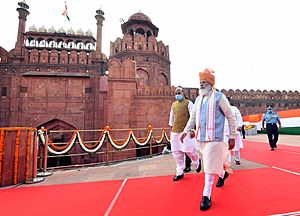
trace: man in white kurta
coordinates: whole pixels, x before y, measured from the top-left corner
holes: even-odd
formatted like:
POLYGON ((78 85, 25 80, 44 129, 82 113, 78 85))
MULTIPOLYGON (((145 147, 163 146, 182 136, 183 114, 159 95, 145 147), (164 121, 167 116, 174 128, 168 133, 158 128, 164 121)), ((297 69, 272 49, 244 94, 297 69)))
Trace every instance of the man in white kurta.
MULTIPOLYGON (((243 143, 240 132, 241 132, 243 124, 243 122, 241 114, 238 108, 232 105, 231 104, 231 109, 233 114, 237 121, 237 130, 235 133, 235 146, 232 150, 234 153, 234 158, 237 165, 239 165, 241 164, 240 159, 241 161, 240 154, 240 149, 243 148, 243 143)), ((224 142, 227 143, 228 143, 229 137, 230 135, 228 123, 227 119, 226 118, 224 129, 224 142)), ((228 154, 228 162, 231 163, 231 154, 228 154)), ((226 98, 229 100, 230 102, 230 98, 226 98)))
POLYGON ((184 98, 183 89, 179 87, 175 89, 175 96, 176 100, 173 104, 170 112, 169 125, 171 128, 171 149, 173 157, 176 163, 176 174, 173 179, 175 181, 182 179, 184 175, 185 154, 190 158, 192 162, 195 165, 197 173, 201 171, 201 165, 200 158, 197 152, 196 147, 196 143, 195 139, 190 137, 186 137, 182 143, 180 140, 181 133, 183 130, 188 120, 194 104, 190 101, 184 98))
POLYGON ((228 150, 231 150, 234 146, 234 138, 237 125, 236 120, 232 114, 230 105, 227 99, 223 93, 216 91, 213 87, 215 83, 215 76, 213 75, 214 71, 206 68, 204 71, 199 73, 200 83, 200 94, 196 100, 189 120, 181 136, 181 141, 188 135, 190 130, 196 126, 196 133, 195 137, 199 145, 202 156, 205 175, 205 181, 202 199, 200 203, 200 210, 206 210, 210 208, 211 204, 211 193, 214 180, 214 176, 216 173, 219 177, 216 187, 223 187, 225 179, 230 175, 224 170, 224 165, 227 161, 228 150), (228 119, 230 132, 230 138, 227 146, 223 139, 223 137, 225 118, 228 119))

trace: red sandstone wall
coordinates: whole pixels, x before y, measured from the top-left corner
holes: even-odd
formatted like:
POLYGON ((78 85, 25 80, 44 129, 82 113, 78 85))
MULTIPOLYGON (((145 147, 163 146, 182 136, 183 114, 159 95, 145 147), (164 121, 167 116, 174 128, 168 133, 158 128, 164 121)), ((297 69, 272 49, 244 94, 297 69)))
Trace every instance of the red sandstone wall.
POLYGON ((35 127, 53 119, 59 119, 69 123, 76 128, 87 129, 97 128, 101 125, 97 117, 96 112, 105 109, 97 104, 101 101, 103 105, 103 96, 100 94, 94 94, 98 92, 96 84, 90 79, 59 77, 61 78, 53 77, 40 77, 34 76, 30 77, 14 76, 12 82, 11 95, 10 126, 30 126, 35 127))

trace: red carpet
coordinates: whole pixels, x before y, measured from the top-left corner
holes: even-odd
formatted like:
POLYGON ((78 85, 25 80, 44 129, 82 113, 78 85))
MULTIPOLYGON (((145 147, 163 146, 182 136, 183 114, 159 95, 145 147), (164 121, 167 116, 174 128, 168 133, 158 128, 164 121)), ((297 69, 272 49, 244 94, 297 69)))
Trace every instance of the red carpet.
POLYGON ((199 211, 199 205, 202 195, 204 174, 186 174, 184 179, 174 183, 171 176, 129 179, 127 181, 111 181, 71 184, 47 186, 32 186, 0 190, 0 215, 7 216, 96 216, 100 216, 109 211, 109 216, 142 216, 213 215, 251 215, 256 216, 288 213, 300 211, 300 175, 290 173, 272 168, 274 166, 300 173, 300 148, 281 146, 275 151, 270 151, 267 144, 245 141, 245 148, 242 152, 242 158, 270 166, 269 168, 237 170, 227 179, 223 188, 213 187, 212 208, 205 212, 199 211))
POLYGON ((47 186, 39 186, 0 190, 0 215, 3 216, 70 216, 68 215, 77 216, 98 216, 103 215, 120 186, 123 181, 110 181, 106 182, 94 182, 88 183, 70 184, 47 186))
MULTIPOLYGON (((296 211, 300 211, 300 186, 299 188, 300 177, 295 175, 269 168, 264 169, 235 171, 228 179, 223 188, 213 188, 212 203, 212 208, 205 212, 205 215, 266 215, 296 211)), ((172 177, 168 176, 151 178, 135 179, 128 180, 125 187, 111 212, 110 216, 125 215, 136 216, 141 215, 152 216, 183 215, 200 215, 204 213, 199 210, 199 204, 202 196, 203 182, 203 174, 193 174, 191 175, 186 175, 182 181, 176 182, 172 182, 172 177)))
POLYGON ((249 141, 244 141, 245 148, 241 150, 241 157, 247 160, 253 161, 259 163, 269 166, 274 166, 292 171, 300 173, 300 148, 298 147, 286 146, 282 145, 278 145, 278 149, 274 150, 276 151, 271 151, 269 145, 266 143, 253 142, 249 141))

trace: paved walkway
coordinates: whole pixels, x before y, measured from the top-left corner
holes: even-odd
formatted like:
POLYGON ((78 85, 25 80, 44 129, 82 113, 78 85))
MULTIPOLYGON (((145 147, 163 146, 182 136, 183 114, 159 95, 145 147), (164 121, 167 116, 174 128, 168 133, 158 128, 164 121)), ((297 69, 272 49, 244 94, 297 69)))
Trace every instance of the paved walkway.
MULTIPOLYGON (((166 155, 162 155, 153 157, 153 158, 137 160, 128 162, 123 162, 113 165, 81 168, 70 170, 60 171, 56 171, 50 176, 46 177, 44 181, 39 183, 22 185, 21 187, 32 186, 36 186, 56 184, 61 184, 96 181, 111 180, 129 178, 145 177, 154 176, 162 176, 170 175, 170 180, 173 176, 175 171, 175 164, 171 154, 166 155)), ((300 136, 284 135, 280 135, 278 145, 283 145, 300 146, 300 136)), ((240 166, 233 164, 233 170, 243 169, 247 169, 265 167, 264 165, 242 159, 240 166)), ((246 140, 260 142, 265 142, 267 146, 267 136, 264 134, 258 134, 260 135, 248 136, 247 135, 246 140)), ((191 173, 195 173, 192 170, 191 173)))

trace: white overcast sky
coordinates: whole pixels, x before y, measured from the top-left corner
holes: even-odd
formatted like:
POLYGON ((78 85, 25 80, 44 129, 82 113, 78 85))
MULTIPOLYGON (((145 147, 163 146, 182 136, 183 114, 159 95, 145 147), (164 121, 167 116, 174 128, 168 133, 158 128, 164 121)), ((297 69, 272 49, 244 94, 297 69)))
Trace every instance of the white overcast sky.
MULTIPOLYGON (((168 0, 67 0, 68 11, 71 22, 67 23, 66 28, 72 27, 75 31, 80 28, 84 31, 90 29, 96 38, 96 28, 95 11, 102 6, 102 10, 106 13, 103 28, 103 39, 102 44, 104 53, 109 56, 110 41, 114 41, 118 37, 122 37, 120 17, 127 21, 132 14, 140 11, 148 16, 159 29, 158 40, 162 40, 165 45, 169 45, 171 65, 171 79, 172 85, 180 85, 186 87, 198 87, 198 72, 207 67, 214 68, 216 72, 216 88, 221 89, 288 90, 300 90, 299 78, 300 66, 300 0, 190 0, 184 1, 168 0)), ((30 7, 26 29, 33 25, 40 28, 43 24, 47 29, 53 26, 57 29, 64 25, 64 18, 61 14, 64 9, 64 0, 25 0, 30 7)), ((18 26, 17 0, 0 0, 1 5, 0 12, 0 45, 9 51, 14 47, 18 26)))

